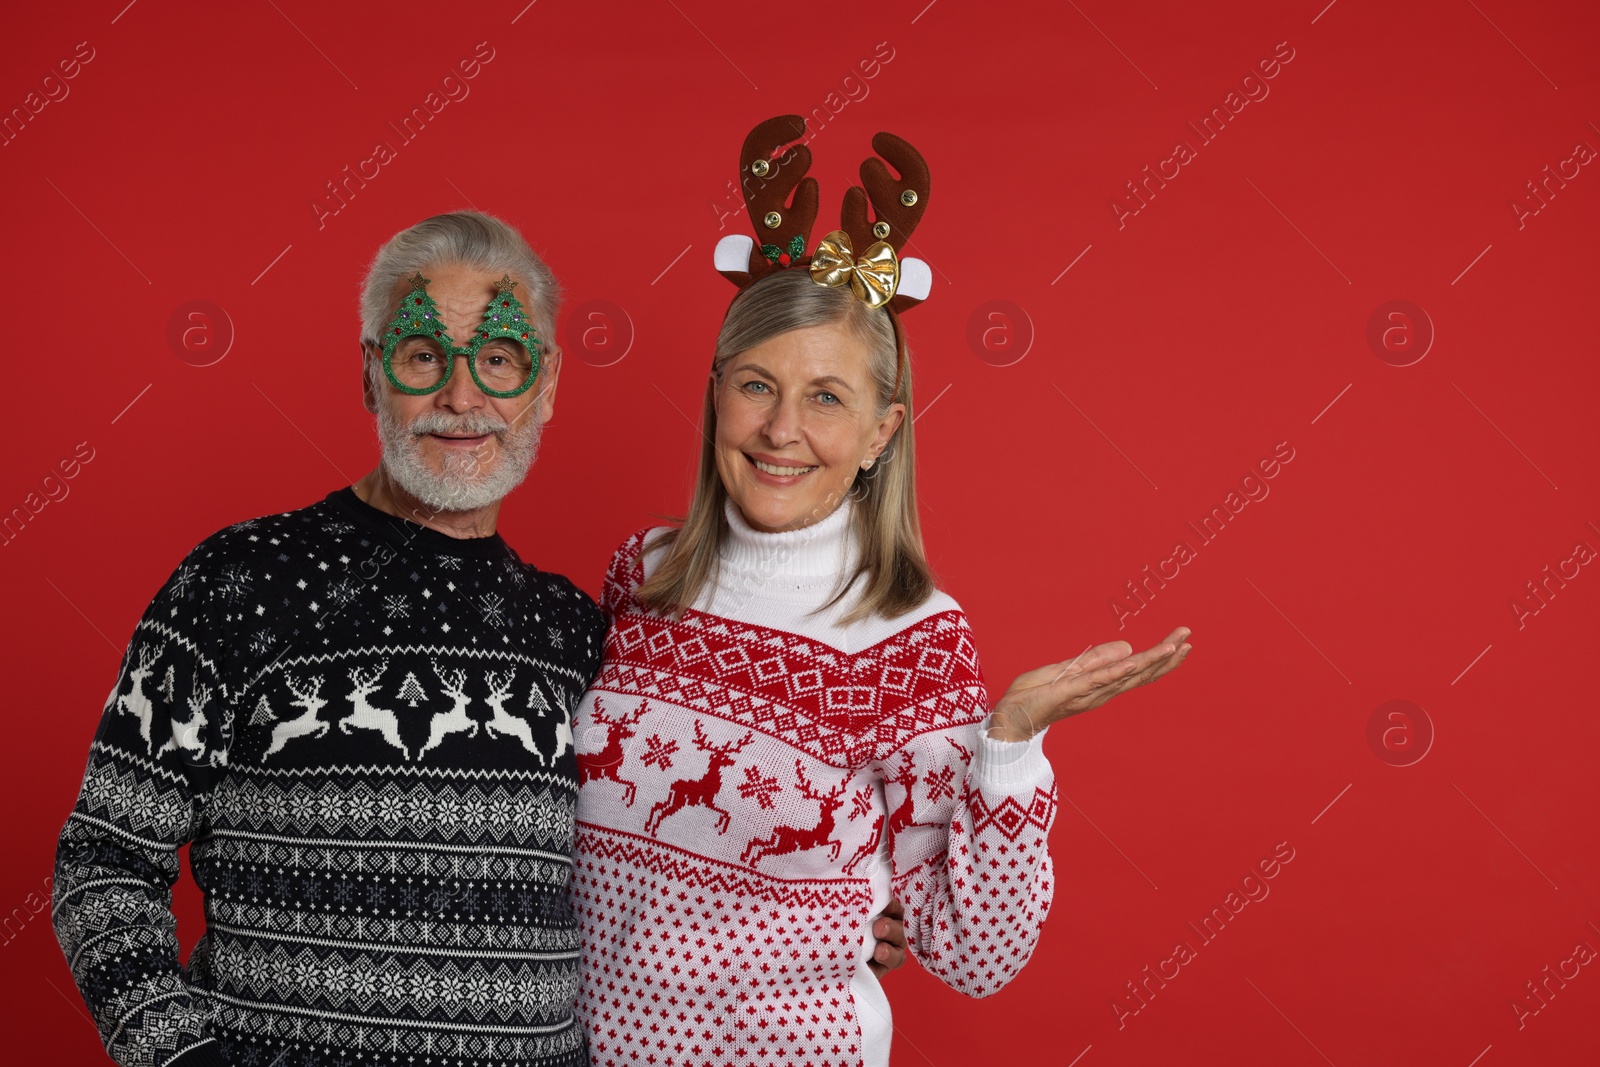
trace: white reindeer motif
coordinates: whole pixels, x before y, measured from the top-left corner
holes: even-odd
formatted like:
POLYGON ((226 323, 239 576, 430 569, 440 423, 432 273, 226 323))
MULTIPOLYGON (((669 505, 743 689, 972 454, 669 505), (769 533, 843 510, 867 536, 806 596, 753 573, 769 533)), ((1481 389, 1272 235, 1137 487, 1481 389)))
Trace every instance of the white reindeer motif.
POLYGON ((545 755, 537 749, 532 739, 530 726, 527 721, 505 711, 505 702, 510 693, 515 674, 514 668, 503 675, 490 671, 486 676, 492 693, 485 699, 495 714, 484 725, 490 737, 506 735, 517 737, 527 751, 539 757, 541 764, 545 764, 545 755))
MULTIPOLYGON (((566 751, 575 750, 574 739, 571 729, 571 718, 564 699, 558 691, 555 696, 561 707, 562 720, 555 725, 555 750, 549 761, 552 765, 566 751)), ((537 709, 539 717, 545 717, 550 708, 550 703, 543 697, 536 680, 531 688, 528 707, 537 709)))
POLYGON ((552 765, 565 751, 574 750, 574 739, 571 729, 571 722, 570 715, 563 709, 563 718, 555 725, 555 753, 549 758, 552 765))
POLYGON ((401 751, 403 760, 410 759, 408 750, 399 735, 397 718, 392 710, 372 706, 367 698, 378 689, 378 681, 387 670, 388 662, 384 662, 371 672, 365 672, 359 667, 350 668, 350 677, 355 687, 347 697, 354 707, 350 715, 337 721, 342 732, 348 735, 352 727, 376 731, 387 742, 401 751))
POLYGON ((211 688, 197 684, 186 701, 191 715, 187 720, 175 718, 171 720, 172 734, 156 753, 157 757, 181 748, 197 761, 205 756, 205 744, 203 736, 207 726, 207 719, 203 710, 211 695, 211 688))
POLYGON ((116 697, 116 706, 118 711, 135 715, 139 722, 140 734, 149 751, 151 743, 152 702, 143 692, 143 685, 153 672, 155 663, 160 657, 160 651, 147 645, 141 647, 138 654, 139 666, 129 671, 133 684, 130 692, 116 697))
POLYGON ((271 743, 264 754, 269 756, 282 750, 290 740, 313 734, 319 739, 327 734, 331 724, 317 718, 319 711, 330 702, 318 696, 325 679, 319 677, 311 679, 309 684, 297 682, 292 676, 285 676, 286 687, 296 696, 292 704, 303 709, 300 714, 276 724, 271 735, 271 743))
POLYGON ((450 711, 432 715, 429 738, 418 754, 418 759, 441 744, 445 737, 452 733, 465 732, 471 737, 476 737, 481 724, 468 718, 465 711, 472 699, 465 694, 465 671, 460 669, 448 673, 441 671, 435 663, 434 670, 445 692, 452 697, 454 702, 450 711))

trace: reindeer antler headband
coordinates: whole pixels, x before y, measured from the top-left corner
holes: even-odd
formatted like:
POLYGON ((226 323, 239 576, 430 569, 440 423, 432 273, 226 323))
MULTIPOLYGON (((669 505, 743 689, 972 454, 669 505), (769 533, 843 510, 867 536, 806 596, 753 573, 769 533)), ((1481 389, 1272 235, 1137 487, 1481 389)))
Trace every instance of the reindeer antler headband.
POLYGON ((873 308, 885 306, 892 312, 901 312, 925 299, 931 287, 931 271, 924 260, 900 257, 901 250, 926 209, 929 189, 929 168, 919 152, 898 136, 881 131, 870 141, 877 156, 866 159, 859 168, 863 187, 852 186, 843 197, 840 229, 831 231, 808 253, 810 233, 818 212, 818 182, 806 174, 812 161, 809 147, 792 143, 805 136, 805 120, 796 114, 771 118, 757 125, 745 139, 740 158, 740 184, 758 240, 744 235, 727 235, 716 245, 714 267, 742 290, 777 270, 804 265, 816 283, 829 286, 849 285, 857 297, 873 308), (900 173, 896 179, 884 160, 900 173))

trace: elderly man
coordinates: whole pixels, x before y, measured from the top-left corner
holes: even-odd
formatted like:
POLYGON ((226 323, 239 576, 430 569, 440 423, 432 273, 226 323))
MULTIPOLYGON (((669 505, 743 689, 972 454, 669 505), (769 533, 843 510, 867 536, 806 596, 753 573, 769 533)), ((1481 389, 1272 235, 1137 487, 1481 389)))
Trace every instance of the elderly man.
POLYGON ((362 297, 366 408, 377 416, 383 459, 377 470, 306 508, 236 524, 202 541, 164 584, 137 626, 93 744, 81 793, 58 844, 54 918, 59 939, 111 1057, 124 1064, 585 1063, 584 1040, 571 1015, 579 940, 565 900, 576 778, 566 715, 596 671, 605 622, 595 604, 568 580, 528 566, 494 530, 501 500, 526 474, 555 398, 561 351, 551 343, 555 279, 513 231, 488 218, 465 214, 432 218, 392 238, 373 262, 362 297), (179 873, 177 850, 190 841, 193 875, 204 895, 207 929, 186 970, 179 966, 168 892, 179 873))
POLYGON ((58 842, 53 915, 57 935, 110 1056, 123 1065, 586 1064, 586 1040, 572 1013, 580 943, 567 898, 577 774, 568 714, 597 671, 606 622, 593 601, 566 579, 526 564, 495 530, 500 501, 525 477, 554 404, 562 352, 553 342, 556 279, 514 230, 490 216, 467 212, 433 217, 397 235, 375 256, 361 296, 366 409, 377 417, 383 460, 369 475, 305 508, 235 524, 203 540, 168 578, 137 625, 92 745, 81 793, 58 842), (187 967, 180 965, 169 898, 185 843, 205 904, 206 930, 187 967))

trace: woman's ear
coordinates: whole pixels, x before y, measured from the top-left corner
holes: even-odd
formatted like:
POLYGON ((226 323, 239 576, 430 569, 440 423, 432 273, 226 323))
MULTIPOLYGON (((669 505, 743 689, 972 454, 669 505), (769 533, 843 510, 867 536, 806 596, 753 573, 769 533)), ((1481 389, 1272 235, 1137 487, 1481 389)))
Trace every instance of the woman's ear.
POLYGON ((891 405, 888 411, 879 421, 874 444, 870 454, 876 456, 888 447, 888 443, 903 422, 906 411, 904 404, 898 402, 891 405))

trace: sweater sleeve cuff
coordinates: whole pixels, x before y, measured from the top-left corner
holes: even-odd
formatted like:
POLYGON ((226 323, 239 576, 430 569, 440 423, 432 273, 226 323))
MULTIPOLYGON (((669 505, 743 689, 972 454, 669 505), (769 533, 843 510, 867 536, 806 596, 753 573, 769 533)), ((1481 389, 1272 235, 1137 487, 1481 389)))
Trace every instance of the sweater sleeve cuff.
POLYGON ((165 1067, 229 1067, 228 1061, 223 1054, 220 1045, 215 1039, 207 1038, 190 1047, 168 1061, 165 1067))
POLYGON ((987 736, 990 722, 987 718, 980 726, 977 747, 970 768, 971 779, 981 790, 1002 793, 1015 793, 1037 785, 1051 774, 1051 767, 1043 752, 1043 740, 1048 727, 1026 741, 1014 742, 1001 741, 987 736))

